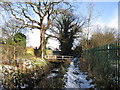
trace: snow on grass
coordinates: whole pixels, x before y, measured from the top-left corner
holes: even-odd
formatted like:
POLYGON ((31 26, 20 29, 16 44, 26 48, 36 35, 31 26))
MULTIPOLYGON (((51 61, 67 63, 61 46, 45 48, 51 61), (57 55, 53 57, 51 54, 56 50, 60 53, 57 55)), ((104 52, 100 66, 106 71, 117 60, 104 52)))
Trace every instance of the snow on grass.
POLYGON ((59 74, 53 73, 52 73, 46 78, 52 78, 57 76, 59 74))
POLYGON ((79 62, 80 63, 78 59, 79 58, 74 58, 70 64, 70 65, 68 69, 67 74, 64 75, 64 77, 68 79, 65 80, 65 88, 91 88, 95 86, 91 84, 92 80, 93 79, 87 80, 86 79, 88 75, 83 74, 79 69, 78 66, 79 62))
MULTIPOLYGON (((52 78, 57 76, 59 74, 55 73, 51 73, 50 76, 49 74, 47 78, 52 78)), ((53 72, 58 72, 60 70, 58 69, 54 69, 53 72)))

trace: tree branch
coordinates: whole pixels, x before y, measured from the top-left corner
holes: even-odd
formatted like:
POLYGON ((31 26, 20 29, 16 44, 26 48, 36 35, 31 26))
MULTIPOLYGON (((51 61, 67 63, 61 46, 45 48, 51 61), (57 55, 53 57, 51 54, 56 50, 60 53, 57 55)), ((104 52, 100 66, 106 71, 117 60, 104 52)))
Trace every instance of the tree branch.
POLYGON ((24 9, 22 10, 24 17, 25 15, 25 18, 29 19, 33 24, 33 22, 39 25, 41 24, 35 20, 33 20, 28 16, 26 15, 24 9))
POLYGON ((58 40, 60 39, 56 36, 51 35, 46 33, 46 35, 50 36, 51 37, 59 39, 58 40))
MULTIPOLYGON (((27 2, 32 8, 34 12, 40 16, 41 17, 40 13, 37 11, 36 10, 34 6, 33 7, 34 4, 30 2, 27 2)), ((36 8, 38 5, 35 4, 36 8)))

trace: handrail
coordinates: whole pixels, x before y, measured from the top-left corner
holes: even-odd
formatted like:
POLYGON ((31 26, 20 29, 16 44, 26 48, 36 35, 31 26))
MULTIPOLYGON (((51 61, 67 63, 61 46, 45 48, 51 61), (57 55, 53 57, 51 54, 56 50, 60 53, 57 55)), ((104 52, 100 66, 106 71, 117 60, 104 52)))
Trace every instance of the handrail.
POLYGON ((62 60, 73 58, 73 56, 69 56, 57 55, 47 55, 46 54, 45 59, 51 59, 49 60, 53 59, 62 60))

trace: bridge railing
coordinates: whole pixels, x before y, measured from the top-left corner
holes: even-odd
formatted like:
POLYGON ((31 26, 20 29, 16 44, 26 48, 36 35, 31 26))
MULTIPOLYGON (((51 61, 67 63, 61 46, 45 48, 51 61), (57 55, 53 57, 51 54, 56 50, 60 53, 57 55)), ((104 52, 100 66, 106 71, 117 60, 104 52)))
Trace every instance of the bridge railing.
POLYGON ((59 60, 64 60, 73 58, 73 56, 69 56, 59 55, 47 55, 46 54, 45 59, 52 60, 56 60, 54 59, 59 60))

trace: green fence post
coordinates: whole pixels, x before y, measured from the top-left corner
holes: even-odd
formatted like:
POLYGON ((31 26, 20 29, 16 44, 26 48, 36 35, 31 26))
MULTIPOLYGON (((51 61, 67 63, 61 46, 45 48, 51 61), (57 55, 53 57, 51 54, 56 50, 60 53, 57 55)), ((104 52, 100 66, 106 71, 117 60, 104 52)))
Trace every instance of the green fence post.
POLYGON ((88 57, 88 47, 85 51, 86 60, 88 57))

